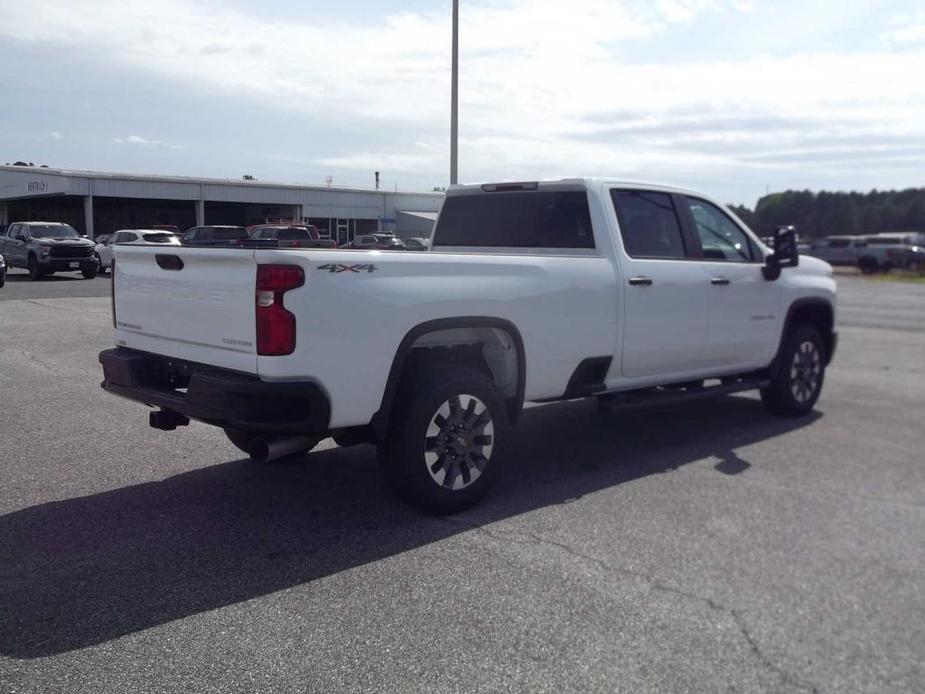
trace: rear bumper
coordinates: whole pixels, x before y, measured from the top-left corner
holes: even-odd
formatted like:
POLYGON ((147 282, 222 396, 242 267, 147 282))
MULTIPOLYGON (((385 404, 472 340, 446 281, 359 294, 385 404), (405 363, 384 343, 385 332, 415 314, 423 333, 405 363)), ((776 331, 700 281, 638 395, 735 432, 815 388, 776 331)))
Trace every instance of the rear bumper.
POLYGON ((245 432, 323 434, 328 433, 330 416, 330 401, 317 384, 310 382, 265 382, 254 376, 125 348, 101 351, 99 357, 104 373, 103 388, 111 393, 152 406, 169 410, 213 425, 245 432))

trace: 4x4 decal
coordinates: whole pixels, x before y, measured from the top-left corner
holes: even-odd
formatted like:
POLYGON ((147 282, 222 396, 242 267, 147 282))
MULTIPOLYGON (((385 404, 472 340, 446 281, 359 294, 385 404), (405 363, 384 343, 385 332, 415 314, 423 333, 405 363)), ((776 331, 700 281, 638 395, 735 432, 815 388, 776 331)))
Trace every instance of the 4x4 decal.
POLYGON ((377 270, 376 266, 372 264, 356 264, 352 265, 338 264, 326 264, 318 267, 319 270, 327 270, 331 273, 337 273, 350 272, 357 273, 365 271, 371 273, 377 270))

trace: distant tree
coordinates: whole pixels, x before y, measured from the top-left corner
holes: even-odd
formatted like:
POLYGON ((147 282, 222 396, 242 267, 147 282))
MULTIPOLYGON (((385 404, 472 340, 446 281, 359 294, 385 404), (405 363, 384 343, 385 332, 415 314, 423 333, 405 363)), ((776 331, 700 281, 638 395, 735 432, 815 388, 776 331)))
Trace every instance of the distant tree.
POLYGON ((902 223, 903 229, 912 230, 925 230, 925 196, 919 196, 911 201, 906 209, 902 223))
POLYGON ((795 224, 802 238, 815 238, 820 236, 846 234, 872 234, 880 232, 905 230, 925 232, 925 188, 912 188, 898 191, 840 192, 785 191, 764 196, 757 201, 754 212, 743 206, 729 206, 736 214, 760 235, 770 235, 778 225, 795 224))
POLYGON ((756 220, 754 212, 744 205, 733 205, 731 204, 727 207, 737 216, 750 228, 754 229, 756 220))

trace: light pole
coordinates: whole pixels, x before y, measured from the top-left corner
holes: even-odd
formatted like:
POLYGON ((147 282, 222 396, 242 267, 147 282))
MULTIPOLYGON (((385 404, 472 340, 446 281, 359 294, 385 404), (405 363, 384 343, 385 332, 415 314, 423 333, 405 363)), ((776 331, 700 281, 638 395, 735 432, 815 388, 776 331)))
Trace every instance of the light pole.
POLYGON ((450 183, 456 185, 458 173, 458 36, 459 0, 452 0, 452 57, 451 80, 451 119, 450 152, 450 183))

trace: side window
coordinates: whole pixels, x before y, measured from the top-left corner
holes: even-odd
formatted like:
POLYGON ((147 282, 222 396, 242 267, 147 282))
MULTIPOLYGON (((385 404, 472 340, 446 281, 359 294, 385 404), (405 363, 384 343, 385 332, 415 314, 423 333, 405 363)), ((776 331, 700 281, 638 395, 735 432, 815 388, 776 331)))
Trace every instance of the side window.
POLYGON ((691 213, 702 246, 704 258, 708 260, 740 262, 751 262, 754 257, 751 243, 745 232, 717 207, 711 203, 697 198, 687 197, 686 201, 691 213))
POLYGON ((14 225, 11 225, 7 233, 11 237, 15 238, 16 234, 19 232, 20 228, 21 225, 17 224, 12 224, 14 225))
POLYGON ((199 234, 199 227, 194 227, 186 232, 183 237, 183 240, 189 241, 197 239, 199 234))
POLYGON ((628 255, 634 258, 654 258, 675 259, 686 258, 686 252, 680 222, 670 195, 665 193, 633 190, 619 190, 613 189, 610 194, 618 216, 624 247, 628 255))

